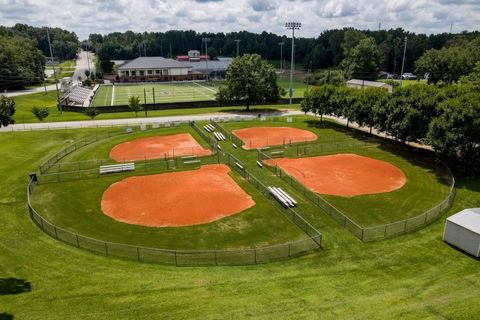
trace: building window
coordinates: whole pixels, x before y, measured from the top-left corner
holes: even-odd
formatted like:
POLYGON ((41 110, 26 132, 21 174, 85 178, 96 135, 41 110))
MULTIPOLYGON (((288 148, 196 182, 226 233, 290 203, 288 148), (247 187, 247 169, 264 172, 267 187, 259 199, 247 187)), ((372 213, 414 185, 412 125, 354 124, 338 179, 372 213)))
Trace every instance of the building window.
POLYGON ((145 74, 144 70, 140 70, 140 76, 144 76, 145 74))
POLYGON ((155 74, 159 75, 160 74, 160 70, 155 70, 155 74))
POLYGON ((129 76, 129 71, 125 71, 125 75, 128 76, 129 76))
POLYGON ((153 73, 153 71, 152 70, 148 70, 148 75, 152 75, 153 73))
POLYGON ((133 76, 136 76, 136 71, 131 71, 131 75, 133 76))

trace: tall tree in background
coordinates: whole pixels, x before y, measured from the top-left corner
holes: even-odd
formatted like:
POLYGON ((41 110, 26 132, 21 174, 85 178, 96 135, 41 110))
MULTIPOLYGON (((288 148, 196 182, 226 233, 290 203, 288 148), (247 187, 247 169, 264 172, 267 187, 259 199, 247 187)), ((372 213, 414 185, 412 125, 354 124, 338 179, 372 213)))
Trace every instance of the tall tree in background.
POLYGON ((359 41, 358 45, 347 51, 348 53, 346 57, 342 62, 342 66, 346 73, 351 75, 352 77, 360 79, 373 80, 377 79, 378 77, 380 61, 380 52, 373 38, 365 38, 359 41))
POLYGON ((301 103, 301 110, 305 112, 312 112, 320 116, 320 120, 323 121, 323 115, 327 115, 335 113, 336 100, 336 96, 338 89, 338 87, 331 85, 323 85, 321 86, 312 88, 312 89, 305 93, 305 96, 301 103))
POLYGON ((263 59, 259 54, 246 54, 238 58, 234 59, 232 63, 228 66, 226 73, 226 81, 221 85, 217 94, 217 100, 221 102, 232 103, 244 103, 248 112, 251 104, 277 102, 284 90, 277 85, 277 78, 274 67, 263 59))

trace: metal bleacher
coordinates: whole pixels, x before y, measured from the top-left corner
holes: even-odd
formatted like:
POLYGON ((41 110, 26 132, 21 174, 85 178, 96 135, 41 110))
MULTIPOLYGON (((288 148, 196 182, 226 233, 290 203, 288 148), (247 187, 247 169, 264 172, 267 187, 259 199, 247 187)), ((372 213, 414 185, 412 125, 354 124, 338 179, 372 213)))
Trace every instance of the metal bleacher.
POLYGON ((92 90, 88 88, 77 86, 69 92, 67 96, 65 98, 71 103, 83 105, 86 99, 92 94, 92 90))

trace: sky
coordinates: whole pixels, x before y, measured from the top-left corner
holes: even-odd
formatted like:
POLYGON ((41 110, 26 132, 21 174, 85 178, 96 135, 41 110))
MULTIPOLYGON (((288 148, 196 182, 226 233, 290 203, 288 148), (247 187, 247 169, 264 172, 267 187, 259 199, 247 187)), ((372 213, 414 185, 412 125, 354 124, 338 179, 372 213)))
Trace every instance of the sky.
POLYGON ((194 30, 198 32, 228 32, 245 30, 259 33, 264 31, 287 35, 284 25, 286 21, 297 21, 302 23, 302 28, 296 34, 301 37, 316 37, 324 30, 336 28, 351 27, 374 30, 378 29, 380 22, 382 29, 402 27, 407 30, 418 33, 436 33, 449 32, 453 22, 453 32, 460 32, 464 30, 475 30, 480 24, 480 0, 297 0, 105 0, 0 0, 0 25, 11 26, 18 22, 36 26, 59 27, 76 32, 81 40, 86 39, 91 32, 105 34, 110 32, 131 30, 136 32, 151 31, 163 32, 169 30, 194 30))

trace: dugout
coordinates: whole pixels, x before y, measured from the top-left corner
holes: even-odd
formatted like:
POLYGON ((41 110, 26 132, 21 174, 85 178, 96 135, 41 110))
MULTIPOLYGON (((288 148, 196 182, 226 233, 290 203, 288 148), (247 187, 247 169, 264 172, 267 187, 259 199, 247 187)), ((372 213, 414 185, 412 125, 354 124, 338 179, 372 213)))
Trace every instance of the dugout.
POLYGON ((466 209, 461 211, 456 214, 449 217, 446 222, 443 239, 446 242, 478 258, 480 257, 480 208, 473 208, 471 209, 466 209))

